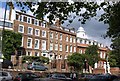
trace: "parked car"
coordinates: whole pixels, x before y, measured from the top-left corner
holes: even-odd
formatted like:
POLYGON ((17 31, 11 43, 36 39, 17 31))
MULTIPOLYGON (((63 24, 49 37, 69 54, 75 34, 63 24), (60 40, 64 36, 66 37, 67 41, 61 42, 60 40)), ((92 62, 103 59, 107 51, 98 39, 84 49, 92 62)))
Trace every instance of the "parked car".
POLYGON ((13 81, 13 78, 11 74, 9 73, 11 72, 4 71, 0 71, 0 81, 13 81))
POLYGON ((35 70, 44 71, 48 70, 48 68, 39 62, 33 62, 29 64, 28 63, 27 69, 30 70, 35 70))
POLYGON ((81 79, 86 80, 84 81, 89 81, 89 79, 90 79, 94 76, 91 74, 83 74, 82 76, 81 74, 81 79))
POLYGON ((2 68, 9 68, 9 67, 13 68, 13 65, 11 61, 7 59, 3 60, 2 64, 2 68))
POLYGON ((118 77, 114 75, 110 75, 106 74, 108 75, 104 75, 100 74, 102 75, 96 75, 92 77, 89 81, 113 81, 118 78, 118 77))
POLYGON ((27 73, 17 73, 19 74, 15 77, 14 81, 40 81, 40 80, 39 76, 33 73, 29 72, 27 73))
POLYGON ((60 80, 65 81, 72 81, 72 79, 65 76, 65 74, 57 73, 53 73, 55 74, 50 74, 46 77, 48 77, 48 79, 52 79, 56 81, 60 80))

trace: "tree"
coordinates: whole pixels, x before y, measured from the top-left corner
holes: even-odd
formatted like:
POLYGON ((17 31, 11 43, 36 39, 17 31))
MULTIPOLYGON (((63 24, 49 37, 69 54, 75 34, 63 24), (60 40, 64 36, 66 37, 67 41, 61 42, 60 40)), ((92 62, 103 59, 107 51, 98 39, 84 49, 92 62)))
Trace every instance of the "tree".
POLYGON ((117 62, 116 58, 117 58, 114 53, 113 51, 110 51, 108 59, 108 63, 109 62, 111 67, 117 66, 117 62))
POLYGON ((109 24, 109 27, 107 32, 107 36, 111 38, 112 42, 111 47, 113 49, 111 54, 110 57, 112 56, 112 58, 114 58, 109 60, 115 61, 118 63, 113 65, 118 66, 120 67, 120 1, 115 3, 111 5, 110 5, 106 8, 104 8, 105 13, 101 16, 102 20, 103 21, 108 24, 109 24))
MULTIPOLYGON (((96 16, 96 11, 102 9, 104 10, 104 12, 99 19, 99 21, 103 21, 104 23, 109 25, 109 26, 106 36, 110 37, 111 38, 113 43, 112 46, 113 49, 115 54, 116 54, 117 59, 118 59, 120 51, 119 51, 115 48, 114 50, 113 45, 115 40, 116 40, 120 41, 120 40, 117 39, 117 37, 120 37, 120 1, 116 2, 109 1, 107 2, 103 2, 99 5, 95 2, 76 2, 69 4, 71 3, 65 2, 59 2, 55 3, 51 1, 52 2, 48 1, 50 2, 37 2, 39 3, 33 2, 16 2, 16 3, 20 8, 21 6, 21 11, 25 12, 26 7, 27 5, 27 8, 31 10, 37 18, 43 20, 45 15, 49 15, 47 16, 49 20, 51 23, 51 25, 53 20, 54 22, 56 18, 60 18, 59 19, 61 22, 62 23, 66 20, 68 20, 71 24, 73 20, 77 17, 79 21, 84 24, 86 20, 91 19, 91 18, 96 16), (34 7, 31 7, 35 5, 38 5, 37 9, 33 8, 34 7), (84 7, 85 11, 81 13, 80 13, 84 7), (71 15, 71 13, 73 13, 76 15, 71 15)), ((120 60, 117 60, 119 64, 117 65, 120 65, 120 60)), ((119 45, 120 47, 119 43, 117 46, 119 45)))
POLYGON ((84 54, 76 53, 71 54, 73 55, 69 55, 67 60, 69 65, 74 67, 74 70, 77 71, 82 70, 84 63, 84 54))
POLYGON ((12 54, 17 54, 14 52, 18 50, 17 49, 21 46, 22 35, 19 33, 8 30, 4 30, 3 37, 3 51, 2 49, 3 53, 3 54, 5 58, 10 60, 10 58, 12 54))
POLYGON ((86 56, 86 59, 89 65, 93 67, 96 62, 98 62, 99 58, 98 47, 97 45, 92 45, 88 47, 85 52, 86 56))
POLYGON ((49 63, 49 58, 41 56, 23 56, 22 59, 23 59, 22 62, 25 63, 26 61, 30 62, 37 61, 43 63, 49 63))
POLYGON ((111 46, 113 49, 110 56, 111 57, 114 59, 110 59, 116 61, 116 64, 113 65, 115 65, 119 67, 120 67, 120 37, 119 36, 112 40, 113 43, 111 45, 111 46))
MULTIPOLYGON (((85 23, 86 20, 91 18, 92 17, 96 16, 97 7, 98 9, 99 5, 95 2, 76 2, 72 3, 66 2, 52 2, 51 0, 47 2, 16 2, 17 6, 20 8, 22 12, 26 12, 27 10, 31 10, 37 18, 42 20, 45 18, 43 17, 47 15, 47 17, 52 25, 53 21, 55 21, 56 18, 60 18, 58 19, 62 22, 60 23, 64 23, 65 20, 67 20, 71 23, 76 17, 80 19, 77 19, 83 23, 85 23), (36 6, 37 9, 33 8, 33 6, 36 6), (72 13, 76 14, 72 16, 71 13, 72 13), (84 11, 83 12, 83 7, 86 10, 84 11), (80 13, 81 12, 83 13, 80 13)), ((12 2, 7 3, 11 6, 13 6, 12 3, 12 2)))

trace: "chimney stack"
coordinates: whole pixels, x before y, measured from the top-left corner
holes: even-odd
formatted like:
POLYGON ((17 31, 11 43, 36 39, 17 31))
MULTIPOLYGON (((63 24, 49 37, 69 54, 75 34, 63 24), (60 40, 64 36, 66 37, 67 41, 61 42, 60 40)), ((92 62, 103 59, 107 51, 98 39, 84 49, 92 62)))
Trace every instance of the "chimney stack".
POLYGON ((55 23, 56 26, 59 27, 61 26, 60 20, 58 18, 55 23))

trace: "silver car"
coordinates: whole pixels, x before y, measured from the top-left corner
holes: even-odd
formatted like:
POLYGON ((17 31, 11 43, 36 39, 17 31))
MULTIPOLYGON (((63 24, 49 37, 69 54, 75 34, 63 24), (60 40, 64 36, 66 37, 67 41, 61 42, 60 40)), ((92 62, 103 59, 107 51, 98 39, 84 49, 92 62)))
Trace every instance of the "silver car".
POLYGON ((0 72, 0 81, 13 81, 13 78, 11 74, 9 73, 11 72, 1 71, 0 72))

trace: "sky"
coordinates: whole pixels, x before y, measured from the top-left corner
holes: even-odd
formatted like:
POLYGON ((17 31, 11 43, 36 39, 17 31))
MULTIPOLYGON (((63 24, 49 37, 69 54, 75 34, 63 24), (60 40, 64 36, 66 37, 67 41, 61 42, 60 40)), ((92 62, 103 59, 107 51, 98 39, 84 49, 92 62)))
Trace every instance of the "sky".
MULTIPOLYGON (((106 46, 110 47, 111 42, 109 38, 104 39, 102 36, 103 35, 105 35, 108 27, 108 25, 106 25, 102 22, 97 22, 99 21, 94 19, 96 18, 92 18, 91 20, 87 20, 86 24, 83 25, 81 24, 80 23, 76 18, 73 22, 74 23, 72 23, 68 26, 67 26, 68 22, 65 22, 63 25, 64 27, 74 27, 76 31, 81 25, 83 28, 84 28, 89 39, 99 41, 97 42, 102 43, 106 46)), ((0 13, 0 18, 3 18, 5 10, 5 3, 1 2, 0 3, 0 11, 1 15, 0 13)), ((27 13, 28 14, 32 15, 32 12, 28 10, 27 13)), ((7 17, 8 19, 9 11, 9 10, 7 10, 7 17)), ((98 11, 99 12, 96 12, 100 14, 104 12, 102 11, 98 11)), ((15 10, 19 10, 16 6, 15 9, 15 10)))

